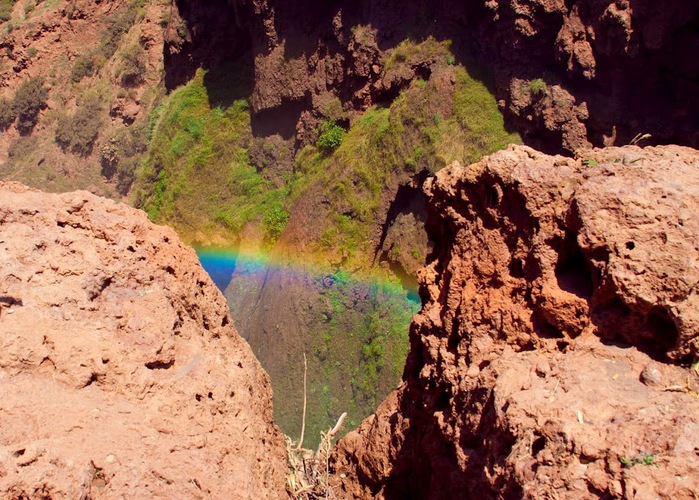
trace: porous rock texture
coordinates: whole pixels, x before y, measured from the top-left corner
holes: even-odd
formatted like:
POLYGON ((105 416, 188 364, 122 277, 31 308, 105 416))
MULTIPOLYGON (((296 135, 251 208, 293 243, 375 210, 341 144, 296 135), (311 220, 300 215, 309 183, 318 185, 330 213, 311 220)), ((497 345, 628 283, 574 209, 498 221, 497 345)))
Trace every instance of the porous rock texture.
POLYGON ((285 451, 282 436, 272 421, 271 390, 267 376, 233 326, 223 297, 201 267, 193 250, 181 244, 173 230, 151 224, 143 212, 80 191, 56 196, 29 189, 16 183, 0 183, 0 438, 0 497, 7 498, 284 498, 285 451))
POLYGON ((675 146, 648 148, 628 147, 586 151, 583 161, 547 156, 524 146, 512 146, 468 167, 454 163, 426 182, 430 230, 438 246, 419 276, 424 307, 410 328, 411 347, 402 384, 358 429, 339 442, 334 461, 338 489, 349 497, 416 498, 692 498, 699 489, 699 375, 688 365, 699 357, 697 290, 699 253, 699 151, 675 146))

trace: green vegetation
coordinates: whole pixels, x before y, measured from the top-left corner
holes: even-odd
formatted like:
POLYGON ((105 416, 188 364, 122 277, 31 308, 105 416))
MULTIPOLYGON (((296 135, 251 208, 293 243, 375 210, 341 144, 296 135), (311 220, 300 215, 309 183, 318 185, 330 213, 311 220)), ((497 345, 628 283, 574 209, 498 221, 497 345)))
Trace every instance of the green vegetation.
MULTIPOLYGON (((455 86, 445 88, 432 81, 418 80, 396 98, 389 108, 373 107, 353 123, 331 155, 318 143, 301 151, 296 160, 295 177, 291 185, 292 200, 298 198, 310 186, 321 184, 324 192, 328 193, 335 208, 333 219, 327 222, 320 244, 326 250, 338 249, 352 260, 361 260, 376 221, 376 216, 383 194, 389 186, 421 171, 433 172, 454 160, 469 164, 492 152, 504 148, 507 144, 520 142, 519 136, 506 130, 496 100, 483 83, 475 79, 462 66, 453 66, 455 86)), ((389 57, 387 64, 398 64, 418 55, 437 54, 445 61, 449 43, 428 40, 419 45, 404 41, 389 57)))
POLYGON ((388 72, 392 69, 401 64, 410 64, 421 61, 443 61, 452 65, 456 62, 450 51, 451 41, 437 41, 431 36, 424 41, 417 43, 409 39, 405 40, 388 52, 383 62, 383 67, 384 73, 388 72))
POLYGON ((265 226, 266 240, 276 239, 281 232, 288 216, 284 210, 286 190, 276 189, 250 164, 247 151, 251 140, 250 116, 247 101, 243 99, 234 100, 229 106, 211 106, 209 93, 214 91, 204 86, 205 72, 200 70, 187 85, 176 90, 164 100, 151 122, 152 140, 138 179, 139 191, 136 203, 145 209, 153 220, 170 224, 178 228, 185 238, 194 238, 194 230, 210 235, 215 234, 234 242, 246 224, 254 221, 265 226))
POLYGON ((97 137, 102 124, 102 119, 103 105, 98 95, 94 94, 88 94, 73 115, 63 115, 58 120, 55 136, 55 141, 65 149, 69 149, 73 153, 81 155, 88 155, 92 150, 93 145, 97 137))
POLYGON ((640 465, 649 466, 653 465, 657 466, 657 455, 646 452, 640 452, 630 458, 622 456, 618 458, 622 464, 626 468, 630 468, 636 465, 640 465))
POLYGON ((530 80, 529 85, 529 89, 532 95, 539 97, 541 97, 545 95, 548 89, 548 87, 544 80, 540 78, 530 80))
POLYGON ((316 145, 321 151, 327 154, 331 153, 340 146, 344 138, 345 133, 344 129, 331 120, 328 120, 321 124, 318 133, 318 139, 316 145))
POLYGON ((48 91, 43 85, 43 79, 34 77, 23 80, 15 95, 12 106, 12 115, 17 116, 17 128, 21 134, 27 134, 31 132, 37 122, 39 113, 45 106, 48 95, 48 91))
POLYGON ((135 86, 142 82, 146 69, 146 55, 144 50, 138 42, 134 42, 125 48, 120 55, 120 62, 118 68, 118 73, 122 86, 127 87, 135 86))
POLYGON ((280 206, 275 206, 264 214, 262 221, 265 232, 265 238, 267 242, 272 243, 277 240, 282 233, 288 221, 289 213, 280 206))
POLYGON ((0 0, 0 23, 8 21, 11 19, 12 11, 15 4, 17 0, 0 0))
POLYGON ((148 137, 146 127, 142 125, 134 125, 126 129, 117 130, 103 145, 100 149, 100 162, 102 169, 102 175, 111 180, 115 178, 117 191, 123 195, 127 194, 136 178, 136 171, 148 146, 148 137))
MULTIPOLYGON (((400 284, 379 279, 358 280, 346 271, 337 271, 322 278, 324 283, 317 302, 324 311, 313 328, 320 333, 310 338, 309 375, 308 399, 311 410, 307 415, 307 436, 310 446, 315 446, 319 432, 335 421, 342 412, 348 412, 346 430, 356 427, 393 389, 402 372, 408 348, 408 329, 411 317, 419 308, 419 302, 409 297, 400 284), (358 303, 356 297, 363 297, 358 303)), ((299 415, 277 411, 275 413, 283 428, 294 435, 298 433, 299 415)), ((289 401, 283 401, 284 396, 277 394, 276 398, 281 402, 274 408, 289 407, 289 401)), ((374 278, 383 278, 378 270, 374 278)))
POLYGON ((12 102, 6 98, 2 97, 4 98, 0 98, 0 130, 7 129, 14 121, 16 117, 13 110, 12 102))
POLYGON ((87 53, 76 58, 75 62, 71 71, 71 79, 74 83, 78 83, 84 78, 96 74, 99 70, 105 64, 106 60, 103 55, 97 52, 87 53))

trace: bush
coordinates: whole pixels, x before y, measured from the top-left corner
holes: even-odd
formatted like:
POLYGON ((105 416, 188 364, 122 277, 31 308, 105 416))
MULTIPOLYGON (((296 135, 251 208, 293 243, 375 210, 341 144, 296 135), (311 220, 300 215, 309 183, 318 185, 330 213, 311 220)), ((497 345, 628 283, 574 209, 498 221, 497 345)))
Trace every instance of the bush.
POLYGON ((145 126, 135 126, 125 130, 118 130, 100 149, 100 161, 102 169, 102 175, 111 180, 116 177, 118 192, 123 195, 128 192, 135 179, 136 170, 147 148, 147 139, 145 126))
POLYGON ((69 149, 74 153, 82 155, 89 155, 92 150, 92 147, 97 137, 102 124, 100 115, 102 111, 102 105, 98 96, 94 95, 90 95, 85 98, 83 105, 77 110, 73 116, 63 115, 58 121, 55 137, 56 142, 65 149, 69 149))
POLYGON ((99 54, 91 53, 89 54, 81 55, 76 59, 71 72, 71 80, 75 83, 79 83, 85 76, 92 76, 98 72, 105 60, 97 55, 99 54))
POLYGON ((28 80, 24 80, 18 89, 15 95, 12 107, 12 112, 17 118, 17 128, 21 134, 29 134, 38 120, 39 113, 45 106, 48 95, 48 91, 43 85, 43 79, 39 78, 29 78, 28 80))
POLYGON ((143 76, 146 70, 145 52, 137 41, 124 49, 121 55, 121 62, 119 68, 119 73, 122 86, 128 87, 137 85, 143 81, 143 76))
POLYGON ((321 125, 319 129, 319 135, 316 146, 325 153, 329 154, 340 146, 344 138, 345 130, 334 122, 329 120, 321 125))
POLYGON ((0 0, 0 22, 5 22, 10 20, 12 16, 12 12, 14 3, 14 1, 10 0, 0 0))
POLYGON ((138 14, 138 0, 131 3, 126 11, 119 15, 115 15, 108 20, 109 24, 101 39, 100 50, 106 59, 111 58, 116 52, 124 34, 128 32, 135 22, 138 14))
POLYGON ((15 115, 13 111, 11 101, 5 98, 0 98, 0 130, 6 129, 11 125, 15 118, 15 115))
POLYGON ((529 89, 531 93, 535 96, 540 97, 546 94, 548 87, 544 80, 540 78, 529 81, 529 89))
POLYGON ((263 219, 263 227, 264 225, 266 239, 270 242, 276 241, 282 233, 289 219, 289 213, 280 206, 275 206, 273 209, 264 214, 263 219))

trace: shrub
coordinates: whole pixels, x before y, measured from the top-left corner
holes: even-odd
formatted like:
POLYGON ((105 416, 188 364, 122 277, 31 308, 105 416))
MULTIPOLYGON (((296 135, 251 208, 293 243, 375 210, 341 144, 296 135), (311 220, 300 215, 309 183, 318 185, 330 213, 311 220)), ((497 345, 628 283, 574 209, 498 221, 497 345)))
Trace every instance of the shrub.
POLYGON ((0 130, 6 129, 11 125, 15 118, 15 115, 13 111, 11 101, 5 98, 0 98, 0 130))
POLYGON ((546 94, 548 87, 544 80, 540 78, 529 81, 529 89, 531 93, 535 96, 540 97, 546 94))
POLYGON ((48 95, 48 91, 43 85, 43 79, 39 78, 30 78, 22 82, 15 95, 12 107, 12 112, 17 118, 17 127, 21 134, 25 134, 30 133, 38 120, 39 113, 45 106, 48 95))
POLYGON ((334 122, 329 120, 321 125, 319 129, 319 135, 316 146, 325 153, 328 154, 338 148, 342 143, 345 134, 345 130, 334 122))
POLYGON ((137 41, 124 49, 121 55, 121 61, 119 67, 119 73, 122 86, 128 87, 137 85, 143 81, 143 76, 146 70, 145 52, 137 41))
POLYGON ((135 126, 125 130, 118 130, 100 149, 100 161, 103 175, 110 180, 116 177, 118 193, 124 195, 128 192, 135 179, 136 170, 147 148, 147 139, 145 126, 135 126))
POLYGON ((273 209, 264 214, 263 219, 263 224, 265 231, 265 236, 268 241, 276 241, 282 233, 288 221, 289 213, 280 206, 275 206, 273 209))
POLYGON ((14 1, 10 0, 0 0, 0 22, 5 22, 10 20, 12 16, 12 12, 14 3, 14 1))
POLYGON ((55 137, 56 142, 65 149, 69 149, 74 153, 82 155, 87 155, 92 151, 92 147, 101 127, 102 122, 100 116, 102 109, 102 105, 98 96, 94 95, 88 95, 85 100, 82 106, 71 116, 63 115, 58 121, 55 137))
POLYGON ((135 23, 138 12, 138 1, 131 3, 126 11, 119 15, 115 15, 108 20, 109 24, 101 39, 100 50, 106 59, 111 58, 116 52, 123 36, 135 23))
POLYGON ((85 76, 93 76, 100 68, 102 64, 97 55, 93 53, 82 55, 76 59, 71 72, 71 80, 75 83, 79 83, 85 76))

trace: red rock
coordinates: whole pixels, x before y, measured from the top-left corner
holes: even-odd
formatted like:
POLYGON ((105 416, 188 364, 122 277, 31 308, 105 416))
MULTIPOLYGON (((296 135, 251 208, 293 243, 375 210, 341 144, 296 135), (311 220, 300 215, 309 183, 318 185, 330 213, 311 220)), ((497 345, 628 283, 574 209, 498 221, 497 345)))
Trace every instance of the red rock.
POLYGON ((526 147, 511 147, 468 167, 454 164, 436 174, 426 187, 433 241, 438 242, 432 260, 419 274, 424 307, 411 326, 411 347, 402 385, 359 428, 339 443, 334 460, 338 489, 350 497, 403 498, 594 498, 607 495, 646 498, 684 498, 699 490, 699 400, 696 396, 699 377, 685 363, 699 357, 699 333, 695 288, 699 278, 699 224, 695 215, 699 210, 698 151, 670 146, 653 148, 628 147, 586 151, 580 160, 548 156, 526 147), (658 385, 643 385, 639 375, 652 361, 663 377, 658 385))
POLYGON ((282 435, 272 421, 271 390, 268 377, 233 327, 225 300, 200 266, 193 250, 183 245, 171 229, 150 224, 143 212, 82 192, 54 195, 32 190, 15 183, 0 183, 0 361, 0 496, 8 498, 284 498, 285 451, 282 435))

